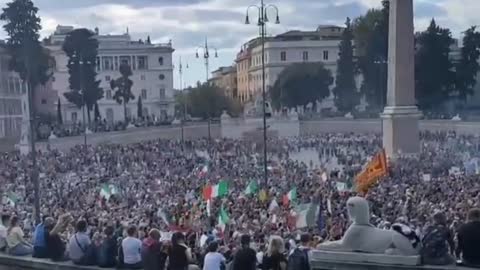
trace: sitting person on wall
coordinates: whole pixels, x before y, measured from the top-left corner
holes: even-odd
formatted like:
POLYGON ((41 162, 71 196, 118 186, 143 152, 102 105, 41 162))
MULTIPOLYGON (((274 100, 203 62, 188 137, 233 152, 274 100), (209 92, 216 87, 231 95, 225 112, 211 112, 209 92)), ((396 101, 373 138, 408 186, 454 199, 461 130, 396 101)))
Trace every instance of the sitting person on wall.
POLYGON ((468 214, 468 222, 460 227, 458 234, 458 247, 457 254, 461 257, 464 264, 468 266, 480 266, 480 209, 471 209, 468 214))
POLYGON ((9 227, 10 215, 4 214, 1 215, 0 232, 0 252, 5 252, 7 249, 7 227, 9 227))
POLYGON ((219 254, 218 249, 219 247, 218 242, 214 241, 208 245, 208 252, 205 257, 204 260, 203 270, 220 270, 225 269, 226 265, 226 260, 224 256, 220 253, 219 254))
POLYGON ((141 254, 142 243, 137 237, 137 228, 134 226, 130 226, 127 230, 127 237, 122 241, 121 248, 123 255, 123 267, 129 269, 143 269, 142 263, 142 259, 141 254))
POLYGON ((87 233, 87 223, 84 219, 77 222, 76 229, 76 233, 70 238, 68 246, 68 253, 70 258, 74 264, 81 265, 95 265, 94 253, 91 241, 89 236, 87 233))
POLYGON ((47 252, 47 257, 54 261, 65 261, 69 259, 66 253, 66 247, 65 242, 62 238, 61 235, 65 230, 68 224, 68 223, 72 221, 72 216, 68 214, 60 216, 58 221, 55 225, 54 219, 50 217, 45 219, 43 223, 44 223, 47 252))
POLYGON ((166 261, 167 254, 163 252, 162 247, 162 243, 159 241, 161 236, 160 232, 156 229, 152 229, 149 233, 147 238, 144 239, 142 246, 142 259, 143 265, 145 270, 153 270, 164 269, 166 261))
POLYGON ((46 240, 45 236, 46 236, 45 232, 44 223, 48 216, 43 216, 42 221, 41 223, 36 226, 33 237, 33 252, 32 256, 35 258, 47 258, 48 254, 47 253, 46 240))
POLYGON ((111 226, 107 226, 104 231, 104 238, 97 252, 98 266, 105 268, 113 268, 118 264, 116 259, 118 250, 118 246, 116 237, 114 234, 114 228, 111 226))
POLYGON ((10 219, 10 225, 7 231, 7 236, 8 254, 15 256, 26 256, 32 254, 33 248, 31 244, 27 242, 24 238, 24 233, 19 224, 19 218, 15 216, 10 219))
POLYGON ((453 235, 447 226, 447 222, 445 214, 443 212, 439 212, 433 215, 433 224, 426 228, 422 241, 423 247, 421 252, 422 260, 424 264, 436 265, 445 265, 454 264, 455 260, 453 256, 455 249, 455 245, 453 239, 453 235))

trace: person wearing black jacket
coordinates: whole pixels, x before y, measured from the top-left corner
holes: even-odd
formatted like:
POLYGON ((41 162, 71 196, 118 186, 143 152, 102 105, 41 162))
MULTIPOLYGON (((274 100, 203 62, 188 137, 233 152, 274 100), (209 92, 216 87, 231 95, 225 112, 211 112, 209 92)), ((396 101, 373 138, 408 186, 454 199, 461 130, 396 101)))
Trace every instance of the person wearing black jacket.
POLYGON ((480 209, 471 209, 468 214, 468 222, 460 227, 458 234, 458 244, 457 255, 461 255, 464 264, 474 266, 480 266, 480 209))
POLYGON ((104 268, 113 268, 118 264, 116 259, 118 250, 118 246, 117 239, 114 234, 114 228, 111 226, 107 226, 104 231, 105 238, 101 244, 99 249, 97 250, 98 266, 104 268))
POLYGON ((242 235, 241 238, 241 247, 236 253, 233 260, 232 264, 232 270, 256 270, 257 264, 256 252, 250 247, 251 237, 248 235, 242 235))

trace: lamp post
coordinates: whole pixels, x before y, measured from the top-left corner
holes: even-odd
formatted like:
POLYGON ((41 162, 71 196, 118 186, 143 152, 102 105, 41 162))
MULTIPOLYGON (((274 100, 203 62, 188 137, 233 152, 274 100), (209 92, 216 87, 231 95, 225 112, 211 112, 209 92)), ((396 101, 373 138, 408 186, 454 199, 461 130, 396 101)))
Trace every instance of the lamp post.
POLYGON ((69 61, 71 62, 69 63, 73 65, 78 64, 79 68, 79 87, 82 94, 82 102, 83 104, 82 109, 84 128, 84 143, 85 149, 87 146, 87 133, 88 129, 86 121, 86 108, 87 106, 85 98, 85 90, 82 83, 83 79, 83 69, 84 65, 88 65, 93 64, 89 61, 84 61, 82 54, 78 55, 74 53, 71 58, 78 60, 76 61, 69 61))
POLYGON ((262 74, 262 82, 263 124, 263 136, 264 150, 263 148, 264 156, 264 181, 265 185, 268 184, 268 169, 267 164, 268 160, 267 155, 267 137, 266 104, 266 84, 265 80, 266 76, 265 71, 265 45, 266 29, 266 25, 269 21, 268 16, 268 10, 272 9, 275 11, 276 17, 275 24, 280 24, 279 14, 279 10, 277 6, 270 4, 265 5, 264 0, 261 0, 260 6, 256 5, 252 5, 247 8, 245 24, 250 24, 250 19, 249 12, 252 8, 256 8, 258 11, 258 25, 260 29, 261 46, 262 46, 261 52, 262 74))
MULTIPOLYGON (((185 134, 184 127, 185 123, 187 119, 186 117, 187 111, 187 103, 184 85, 183 84, 183 69, 182 60, 180 56, 179 63, 179 71, 180 89, 181 91, 184 99, 183 101, 184 105, 183 112, 183 118, 181 121, 181 134, 182 146, 184 149, 185 145, 185 137, 184 132, 185 134)), ((186 69, 190 68, 189 67, 188 64, 187 62, 186 69)))
MULTIPOLYGON (((209 60, 211 56, 210 57, 208 42, 207 38, 205 38, 205 44, 197 47, 196 56, 196 58, 200 58, 199 51, 199 50, 203 50, 203 57, 205 61, 206 77, 206 82, 208 85, 209 75, 209 60)), ((208 116, 208 137, 209 143, 211 140, 211 116, 209 111, 208 116)), ((214 57, 218 59, 218 50, 214 47, 215 52, 214 57)))

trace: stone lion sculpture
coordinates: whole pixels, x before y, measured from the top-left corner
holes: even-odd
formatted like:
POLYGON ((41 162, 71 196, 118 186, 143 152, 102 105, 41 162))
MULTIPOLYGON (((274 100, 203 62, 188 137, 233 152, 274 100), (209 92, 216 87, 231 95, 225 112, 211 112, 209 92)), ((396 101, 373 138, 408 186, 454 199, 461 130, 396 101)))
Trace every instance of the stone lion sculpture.
POLYGON ((318 250, 335 251, 358 252, 380 254, 411 256, 418 255, 419 251, 414 247, 408 238, 396 231, 392 230, 385 230, 379 229, 370 224, 369 219, 370 219, 369 206, 367 200, 361 197, 352 197, 347 202, 348 215, 353 222, 350 226, 341 240, 331 242, 327 242, 318 246, 318 250))

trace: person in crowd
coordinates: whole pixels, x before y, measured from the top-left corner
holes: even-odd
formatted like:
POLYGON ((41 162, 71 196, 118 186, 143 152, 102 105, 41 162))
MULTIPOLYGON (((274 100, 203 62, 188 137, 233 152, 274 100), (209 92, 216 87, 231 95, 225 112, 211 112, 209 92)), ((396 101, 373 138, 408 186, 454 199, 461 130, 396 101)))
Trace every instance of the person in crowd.
POLYGON ((458 239, 458 249, 457 253, 462 260, 467 266, 471 266, 480 267, 480 209, 475 208, 468 211, 467 223, 461 226, 457 235, 458 239))
POLYGON ((306 233, 300 236, 300 245, 294 249, 293 250, 289 256, 288 259, 287 269, 290 270, 311 270, 309 260, 308 253, 310 249, 311 242, 311 238, 310 234, 306 233))
POLYGON ((7 231, 7 236, 8 254, 15 256, 26 256, 32 254, 33 248, 31 244, 27 242, 24 238, 24 233, 19 224, 19 220, 17 216, 13 216, 10 221, 9 227, 7 231))
POLYGON ((9 227, 10 215, 6 214, 2 214, 1 216, 0 231, 0 252, 5 252, 7 249, 7 228, 9 227))
POLYGON ((177 232, 172 235, 172 240, 171 238, 172 245, 169 252, 168 263, 168 270, 183 270, 187 269, 192 270, 198 268, 194 264, 194 259, 192 255, 191 249, 186 245, 185 240, 185 236, 182 232, 177 232))
POLYGON ((287 260, 284 254, 284 250, 285 246, 284 242, 282 238, 278 236, 271 236, 268 248, 266 253, 263 258, 261 270, 286 270, 287 266, 287 260))
POLYGON ((76 232, 70 237, 68 245, 68 253, 70 258, 74 264, 81 265, 95 265, 95 260, 91 240, 87 232, 87 222, 82 219, 77 222, 76 227, 76 232))
POLYGON ((219 246, 217 241, 212 241, 209 245, 207 251, 208 249, 208 253, 206 255, 204 259, 203 270, 224 270, 226 266, 226 260, 224 256, 220 253, 218 251, 219 246))
POLYGON ((438 212, 433 215, 433 224, 427 227, 424 233, 424 236, 422 240, 422 249, 421 253, 422 259, 425 264, 436 265, 446 265, 456 263, 453 255, 455 251, 455 246, 452 233, 447 226, 447 222, 445 214, 442 212, 438 212))
POLYGON ((114 234, 114 226, 107 226, 104 231, 104 237, 99 249, 97 251, 98 266, 105 268, 114 268, 117 264, 117 259, 116 261, 118 250, 118 246, 116 237, 114 234))
POLYGON ((137 237, 137 230, 136 226, 131 225, 127 230, 127 237, 123 240, 121 244, 123 256, 123 267, 129 269, 140 269, 143 267, 142 262, 141 252, 142 246, 142 242, 137 237))
POLYGON ((245 234, 240 237, 241 248, 236 252, 232 263, 232 270, 256 270, 257 266, 257 259, 255 250, 250 247, 251 239, 250 235, 245 234))
POLYGON ((36 258, 47 258, 46 236, 45 231, 44 222, 49 217, 45 214, 42 218, 42 222, 35 227, 33 238, 33 252, 32 256, 36 258))
POLYGON ((168 255, 164 251, 163 253, 162 243, 159 241, 161 236, 160 231, 156 229, 151 229, 148 235, 148 237, 143 240, 142 247, 142 262, 145 270, 153 270, 164 269, 166 261, 168 255))

